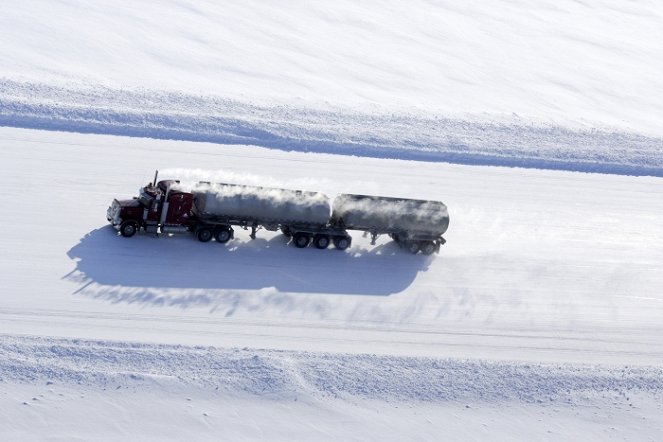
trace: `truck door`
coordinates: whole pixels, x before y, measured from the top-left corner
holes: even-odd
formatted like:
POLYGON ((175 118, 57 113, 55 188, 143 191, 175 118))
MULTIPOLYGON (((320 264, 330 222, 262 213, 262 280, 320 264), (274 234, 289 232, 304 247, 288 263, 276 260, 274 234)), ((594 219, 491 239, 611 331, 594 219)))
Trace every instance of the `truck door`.
POLYGON ((192 194, 178 192, 176 193, 172 193, 169 197, 169 204, 165 224, 176 225, 181 225, 185 223, 192 206, 192 194))

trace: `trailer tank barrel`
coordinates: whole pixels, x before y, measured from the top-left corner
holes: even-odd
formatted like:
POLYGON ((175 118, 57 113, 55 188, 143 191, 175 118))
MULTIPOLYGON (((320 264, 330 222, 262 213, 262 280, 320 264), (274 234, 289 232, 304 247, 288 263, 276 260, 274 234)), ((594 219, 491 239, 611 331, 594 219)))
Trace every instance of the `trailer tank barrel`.
POLYGON ((340 224, 349 229, 364 230, 373 230, 381 232, 403 231, 434 235, 441 235, 445 233, 449 224, 449 215, 446 205, 438 201, 420 200, 363 195, 341 194, 334 200, 333 207, 332 222, 340 224))
POLYGON ((202 215, 210 215, 269 222, 285 222, 315 224, 323 225, 328 222, 331 210, 330 200, 326 195, 316 192, 231 184, 222 183, 214 184, 200 183, 193 190, 195 206, 198 213, 202 215))

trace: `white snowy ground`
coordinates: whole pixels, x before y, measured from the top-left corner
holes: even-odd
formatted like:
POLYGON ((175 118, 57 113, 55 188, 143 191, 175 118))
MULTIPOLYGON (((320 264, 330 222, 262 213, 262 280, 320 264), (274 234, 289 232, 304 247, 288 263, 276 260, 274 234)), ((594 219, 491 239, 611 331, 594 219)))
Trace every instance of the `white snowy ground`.
POLYGON ((657 440, 663 438, 663 231, 660 224, 663 211, 663 45, 663 10, 657 1, 551 1, 323 3, 297 2, 269 5, 264 2, 13 0, 0 9, 0 229, 0 440, 441 440, 657 440), (451 225, 439 256, 409 256, 383 239, 374 247, 358 233, 349 252, 294 249, 279 235, 262 231, 254 242, 243 232, 229 245, 202 244, 187 236, 119 238, 105 223, 105 209, 113 197, 132 197, 156 170, 174 178, 200 176, 202 168, 214 178, 336 193, 353 192, 443 200, 450 208, 451 225))
POLYGON ((11 0, 0 14, 0 77, 27 82, 108 86, 116 88, 146 88, 224 97, 245 102, 325 108, 347 107, 389 113, 408 111, 449 117, 470 116, 507 122, 534 121, 580 128, 604 127, 661 136, 662 55, 663 11, 658 0, 580 2, 573 0, 506 0, 457 2, 453 0, 357 2, 353 1, 266 3, 262 1, 168 0, 156 2, 141 0, 56 1, 48 0, 11 0))
POLYGON ((3 342, 1 361, 3 430, 9 438, 55 437, 116 438, 128 433, 149 439, 178 438, 188 429, 201 438, 252 439, 424 439, 539 438, 551 440, 585 438, 657 439, 663 430, 660 395, 663 391, 663 311, 662 276, 663 240, 659 224, 663 206, 661 178, 457 165, 284 152, 261 148, 1 128, 0 132, 1 174, 6 206, 21 209, 1 212, 3 250, 0 319, 3 342), (278 234, 263 231, 254 242, 241 230, 236 241, 225 245, 199 243, 190 236, 121 238, 105 223, 105 208, 113 197, 128 197, 159 168, 167 175, 189 177, 199 165, 231 180, 320 190, 330 195, 348 191, 445 200, 450 208, 452 223, 440 256, 410 256, 383 239, 374 247, 358 234, 349 252, 293 248, 278 234), (85 411, 90 426, 74 426, 72 416, 85 411))
POLYGON ((203 440, 507 440, 657 440, 661 433, 661 370, 623 367, 613 370, 593 366, 521 365, 461 361, 291 352, 125 344, 95 341, 6 338, 0 347, 1 367, 6 377, 0 397, 0 415, 4 439, 97 440, 203 440))

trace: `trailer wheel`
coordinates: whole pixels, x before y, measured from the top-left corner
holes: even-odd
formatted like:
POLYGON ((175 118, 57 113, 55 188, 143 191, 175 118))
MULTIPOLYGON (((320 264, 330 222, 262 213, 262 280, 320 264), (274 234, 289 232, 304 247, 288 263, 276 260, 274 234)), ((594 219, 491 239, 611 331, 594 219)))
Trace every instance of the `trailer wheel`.
POLYGON ((304 248, 308 246, 310 242, 311 238, 309 234, 303 232, 299 232, 294 235, 293 240, 294 245, 298 248, 304 248))
POLYGON ((350 245, 350 241, 348 237, 342 236, 338 236, 333 239, 333 242, 336 249, 341 250, 346 250, 350 245))
POLYGON ((229 227, 225 226, 217 229, 214 236, 217 242, 222 244, 228 242, 232 237, 232 229, 229 227))
POLYGON ((430 255, 434 253, 436 249, 436 244, 432 241, 425 241, 421 243, 420 251, 421 249, 422 254, 426 255, 430 255))
POLYGON ((413 254, 417 254, 418 253, 420 249, 420 245, 418 242, 414 241, 411 241, 406 244, 406 246, 407 250, 411 253, 413 254))
POLYGON ((321 249, 325 249, 329 246, 330 242, 330 239, 328 235, 320 234, 321 235, 316 235, 313 240, 313 242, 316 248, 321 249))
POLYGON ((128 238, 134 236, 138 230, 138 226, 136 222, 134 221, 126 221, 121 224, 120 231, 121 235, 128 238))
POLYGON ((213 236, 212 230, 211 229, 206 227, 198 228, 196 233, 197 237, 200 242, 207 242, 211 240, 213 236))

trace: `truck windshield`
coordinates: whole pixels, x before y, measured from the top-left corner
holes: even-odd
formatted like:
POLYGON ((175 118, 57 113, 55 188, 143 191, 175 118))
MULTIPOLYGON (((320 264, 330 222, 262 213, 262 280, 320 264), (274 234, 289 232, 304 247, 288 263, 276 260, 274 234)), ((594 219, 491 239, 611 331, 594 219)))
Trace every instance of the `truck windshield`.
POLYGON ((149 209, 151 206, 154 199, 154 196, 149 194, 146 190, 145 188, 141 188, 139 191, 138 201, 144 206, 149 209))

